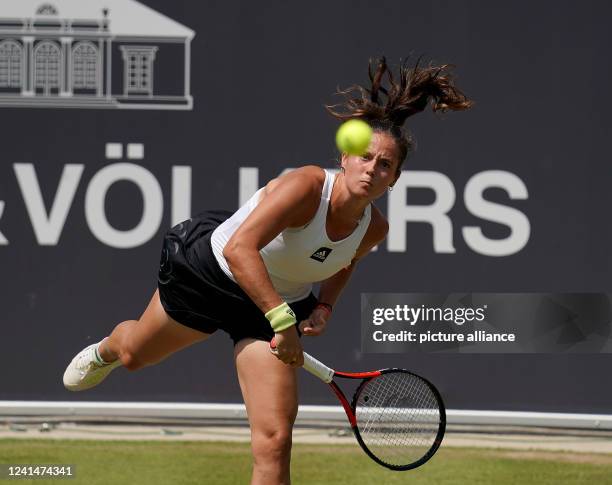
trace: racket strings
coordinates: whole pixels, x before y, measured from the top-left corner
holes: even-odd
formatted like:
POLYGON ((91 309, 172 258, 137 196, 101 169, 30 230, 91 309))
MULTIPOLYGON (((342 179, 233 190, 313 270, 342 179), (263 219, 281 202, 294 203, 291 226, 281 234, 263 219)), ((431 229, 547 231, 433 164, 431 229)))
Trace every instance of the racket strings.
POLYGON ((356 403, 356 415, 359 432, 366 447, 383 462, 396 466, 409 465, 421 459, 434 446, 442 420, 439 401, 427 382, 417 376, 402 371, 383 374, 367 382, 361 390, 356 403))

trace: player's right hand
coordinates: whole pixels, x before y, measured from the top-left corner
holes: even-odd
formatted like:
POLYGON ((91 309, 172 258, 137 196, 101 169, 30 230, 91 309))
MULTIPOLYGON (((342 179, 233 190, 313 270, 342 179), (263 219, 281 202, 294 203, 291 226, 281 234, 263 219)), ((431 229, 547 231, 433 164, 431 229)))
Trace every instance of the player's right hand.
POLYGON ((303 364, 303 350, 295 325, 288 328, 275 334, 275 342, 276 346, 275 355, 283 362, 293 367, 301 367, 303 364))

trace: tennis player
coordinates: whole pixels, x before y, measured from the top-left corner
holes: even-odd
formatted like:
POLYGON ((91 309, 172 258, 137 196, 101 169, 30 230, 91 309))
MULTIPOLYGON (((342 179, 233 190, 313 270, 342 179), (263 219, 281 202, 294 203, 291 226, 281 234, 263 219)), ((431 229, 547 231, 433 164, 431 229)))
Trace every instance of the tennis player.
POLYGON ((358 118, 369 122, 374 132, 367 154, 359 156, 342 155, 338 174, 315 166, 304 166, 270 181, 233 214, 217 211, 207 211, 170 229, 165 236, 158 279, 158 288, 140 319, 121 322, 107 338, 80 351, 67 367, 63 379, 66 389, 77 391, 88 389, 100 383, 118 365, 133 371, 157 363, 177 351, 205 339, 220 329, 228 333, 235 343, 235 362, 252 432, 253 473, 252 484, 290 484, 290 455, 293 424, 297 413, 296 368, 304 363, 299 335, 317 336, 323 333, 336 303, 358 262, 386 237, 389 223, 373 203, 393 187, 401 173, 401 165, 412 147, 410 136, 401 129, 405 119, 431 105, 434 111, 465 110, 472 104, 454 85, 447 65, 409 68, 403 63, 396 82, 384 57, 369 67, 370 87, 356 86, 340 93, 346 97, 342 104, 326 107, 339 120, 358 118), (271 354, 268 342, 275 337, 278 353, 271 354), (320 282, 318 298, 311 293, 313 282, 320 282))

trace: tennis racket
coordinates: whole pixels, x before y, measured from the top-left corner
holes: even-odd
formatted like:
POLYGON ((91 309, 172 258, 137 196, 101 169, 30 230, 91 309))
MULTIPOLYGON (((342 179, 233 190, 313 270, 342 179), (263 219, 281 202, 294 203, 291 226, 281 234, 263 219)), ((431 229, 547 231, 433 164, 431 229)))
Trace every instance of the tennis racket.
MULTIPOLYGON (((358 443, 368 456, 379 464, 392 470, 401 471, 415 468, 427 462, 437 451, 442 441, 446 425, 445 407, 438 391, 429 381, 404 369, 392 368, 368 372, 352 373, 335 371, 305 352, 303 368, 329 385, 342 404, 358 443), (333 378, 355 379, 361 380, 350 403, 333 378)), ((270 342, 271 351, 275 353, 276 347, 274 339, 270 342)))

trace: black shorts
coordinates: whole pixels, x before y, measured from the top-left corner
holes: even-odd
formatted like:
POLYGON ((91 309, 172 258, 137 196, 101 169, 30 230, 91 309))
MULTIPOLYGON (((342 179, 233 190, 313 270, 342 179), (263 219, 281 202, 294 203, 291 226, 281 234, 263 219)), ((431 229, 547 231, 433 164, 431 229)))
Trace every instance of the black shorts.
MULTIPOLYGON (((231 211, 218 211, 206 211, 170 229, 164 237, 158 280, 158 285, 161 303, 169 316, 183 325, 210 334, 220 328, 228 333, 235 344, 242 339, 247 338, 270 341, 275 334, 263 312, 254 304, 245 292, 222 271, 212 251, 210 240, 213 230, 232 215, 231 211)), ((304 299, 290 304, 297 317, 298 322, 307 318, 318 302, 312 293, 304 299)))

